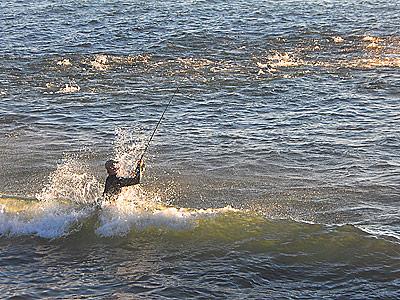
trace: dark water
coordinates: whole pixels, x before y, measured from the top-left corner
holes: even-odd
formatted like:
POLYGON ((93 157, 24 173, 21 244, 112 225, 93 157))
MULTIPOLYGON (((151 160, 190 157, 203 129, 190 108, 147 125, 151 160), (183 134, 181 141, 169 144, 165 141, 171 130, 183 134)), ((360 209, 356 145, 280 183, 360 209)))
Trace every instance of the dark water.
POLYGON ((151 299, 187 298, 306 299, 395 299, 400 297, 400 151, 400 63, 399 2, 375 1, 81 1, 38 1, 34 3, 19 1, 1 1, 0 9, 0 296, 6 299, 58 298, 151 299), (102 186, 106 175, 102 163, 111 156, 120 160, 123 174, 127 174, 143 149, 165 106, 172 97, 172 102, 146 156, 146 172, 141 186, 126 189, 115 206, 106 204, 100 210, 93 204, 101 200, 102 186))

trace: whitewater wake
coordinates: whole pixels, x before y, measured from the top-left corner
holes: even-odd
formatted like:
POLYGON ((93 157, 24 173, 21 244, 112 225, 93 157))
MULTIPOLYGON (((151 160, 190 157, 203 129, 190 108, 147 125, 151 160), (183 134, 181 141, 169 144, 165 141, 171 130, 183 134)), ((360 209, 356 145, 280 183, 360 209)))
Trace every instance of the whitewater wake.
POLYGON ((132 230, 145 230, 149 228, 157 228, 177 230, 188 230, 194 228, 199 220, 215 217, 224 213, 238 211, 230 207, 215 209, 192 209, 152 204, 145 206, 132 201, 118 201, 114 203, 105 202, 100 205, 89 206, 66 202, 25 200, 16 198, 8 198, 2 197, 0 201, 0 235, 10 237, 28 235, 51 239, 65 237, 70 235, 80 230, 84 224, 94 217, 96 218, 95 222, 94 233, 102 237, 125 236, 132 230))

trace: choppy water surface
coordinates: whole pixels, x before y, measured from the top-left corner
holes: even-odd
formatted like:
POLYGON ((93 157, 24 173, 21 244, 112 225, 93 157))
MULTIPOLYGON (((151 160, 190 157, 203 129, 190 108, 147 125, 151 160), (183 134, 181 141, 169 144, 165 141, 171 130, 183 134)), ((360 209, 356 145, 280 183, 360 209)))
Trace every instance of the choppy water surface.
POLYGON ((3 298, 137 298, 142 299, 185 298, 289 298, 398 298, 400 287, 400 151, 400 45, 398 1, 213 1, 84 1, 27 3, 19 1, 1 1, 0 6, 0 183, 0 291, 3 298), (142 186, 126 189, 116 205, 103 204, 99 207, 105 174, 103 162, 110 157, 120 159, 123 174, 127 174, 142 150, 165 106, 173 96, 172 102, 146 156, 146 171, 142 186))

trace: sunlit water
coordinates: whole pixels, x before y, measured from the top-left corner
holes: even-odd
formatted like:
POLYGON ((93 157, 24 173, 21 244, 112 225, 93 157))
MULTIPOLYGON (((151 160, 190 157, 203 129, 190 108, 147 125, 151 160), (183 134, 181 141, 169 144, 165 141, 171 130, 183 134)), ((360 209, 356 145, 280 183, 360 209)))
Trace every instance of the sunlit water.
POLYGON ((400 151, 400 64, 399 3, 383 1, 179 1, 122 2, 118 1, 43 1, 36 3, 1 1, 0 11, 0 296, 7 299, 57 298, 154 299, 298 298, 393 299, 400 297, 400 151), (146 155, 146 169, 141 187, 126 188, 114 206, 101 201, 105 176, 104 161, 111 157, 121 161, 121 175, 127 175, 140 155, 169 99, 171 103, 146 155))

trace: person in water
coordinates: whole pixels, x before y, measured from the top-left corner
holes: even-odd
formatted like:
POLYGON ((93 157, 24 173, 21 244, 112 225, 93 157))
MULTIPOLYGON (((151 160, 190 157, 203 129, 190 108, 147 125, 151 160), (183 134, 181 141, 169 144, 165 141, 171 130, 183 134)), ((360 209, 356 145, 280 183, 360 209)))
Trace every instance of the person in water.
POLYGON ((123 187, 135 185, 140 183, 141 176, 143 165, 143 161, 139 160, 136 165, 135 169, 131 177, 123 177, 117 176, 118 171, 119 167, 118 161, 113 160, 109 160, 104 164, 108 174, 105 184, 105 188, 103 194, 106 200, 110 200, 115 201, 121 192, 123 187))

